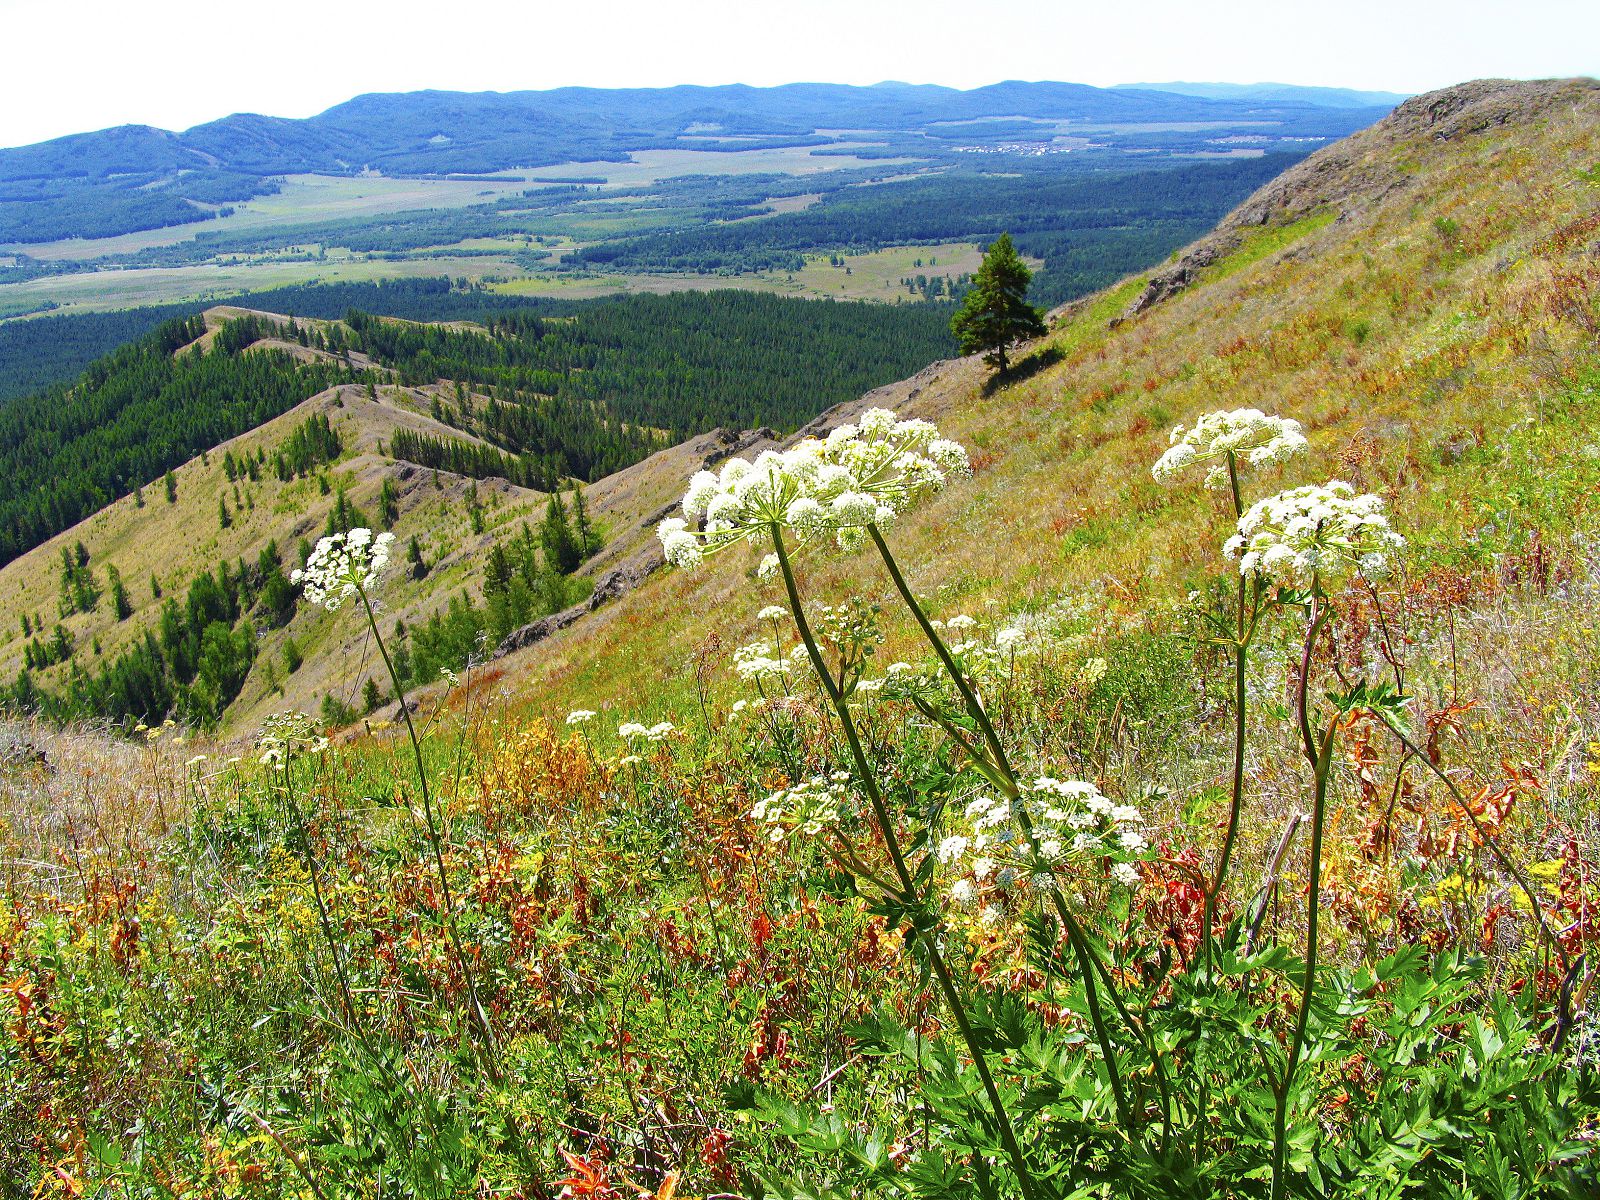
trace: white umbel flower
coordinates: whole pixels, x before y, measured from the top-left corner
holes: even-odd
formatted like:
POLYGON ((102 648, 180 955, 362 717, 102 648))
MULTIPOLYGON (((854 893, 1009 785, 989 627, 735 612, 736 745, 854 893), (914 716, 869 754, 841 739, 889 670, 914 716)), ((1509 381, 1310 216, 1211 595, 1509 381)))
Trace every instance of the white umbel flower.
POLYGON ((301 585, 306 600, 335 612, 347 598, 374 589, 388 563, 394 534, 386 532, 374 536, 369 528, 355 528, 346 533, 337 533, 320 538, 303 568, 291 573, 291 582, 301 585))
MULTIPOLYGON (((1171 433, 1169 449, 1155 462, 1152 472, 1157 481, 1167 482, 1192 464, 1227 458, 1231 454, 1237 464, 1264 465, 1282 461, 1304 450, 1308 444, 1299 423, 1291 419, 1272 416, 1253 408, 1212 412, 1203 416, 1189 430, 1178 424, 1171 433)), ((1225 460, 1209 472, 1205 481, 1208 487, 1222 487, 1229 481, 1225 460)))
MULTIPOLYGON (((731 458, 717 475, 705 470, 694 475, 682 501, 683 517, 668 517, 656 529, 667 561, 684 569, 698 565, 704 555, 778 527, 792 531, 799 541, 832 534, 843 549, 860 545, 867 527, 887 523, 929 495, 942 489, 950 477, 971 474, 966 451, 957 443, 939 437, 937 428, 925 420, 901 420, 888 409, 871 409, 854 423, 833 429, 824 440, 808 439, 786 451, 765 451, 753 462, 731 458), (692 531, 686 519, 703 518, 702 529, 692 531)), ((769 579, 777 563, 764 561, 758 575, 769 579)))
POLYGON ((1271 581, 1292 585, 1308 585, 1318 578, 1326 580, 1356 569, 1371 579, 1389 575, 1394 557, 1404 546, 1404 538, 1390 529, 1382 497, 1371 493, 1359 494, 1348 483, 1333 481, 1325 485, 1310 485, 1288 490, 1257 502, 1238 521, 1238 532, 1223 545, 1224 555, 1238 561, 1241 575, 1257 573, 1271 581))

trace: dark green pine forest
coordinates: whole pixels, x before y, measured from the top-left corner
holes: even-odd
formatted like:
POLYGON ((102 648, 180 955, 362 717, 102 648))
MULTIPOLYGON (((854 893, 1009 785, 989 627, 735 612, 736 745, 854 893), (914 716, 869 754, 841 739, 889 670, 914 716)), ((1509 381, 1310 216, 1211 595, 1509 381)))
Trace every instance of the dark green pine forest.
POLYGON ((588 304, 559 317, 516 310, 482 316, 483 332, 385 320, 352 310, 348 325, 321 326, 247 318, 227 323, 205 353, 181 349, 205 331, 199 316, 180 317, 93 362, 76 380, 0 404, 0 564, 9 561, 213 445, 249 430, 338 382, 457 383, 452 402, 439 404, 437 416, 492 443, 496 453, 417 441, 404 446, 424 465, 499 475, 547 490, 570 476, 593 481, 681 438, 720 425, 793 429, 824 409, 953 353, 945 307, 800 300, 741 292, 723 291, 638 297, 588 304), (306 364, 281 351, 250 347, 264 336, 284 337, 331 352, 335 359, 306 364), (352 349, 366 352, 393 376, 354 370, 342 356, 352 349))
POLYGON ((0 564, 8 561, 207 448, 267 421, 351 374, 347 369, 327 363, 301 364, 283 352, 240 353, 235 342, 222 340, 209 353, 176 352, 205 332, 203 320, 193 317, 174 321, 94 362, 73 386, 52 388, 0 406, 0 564))

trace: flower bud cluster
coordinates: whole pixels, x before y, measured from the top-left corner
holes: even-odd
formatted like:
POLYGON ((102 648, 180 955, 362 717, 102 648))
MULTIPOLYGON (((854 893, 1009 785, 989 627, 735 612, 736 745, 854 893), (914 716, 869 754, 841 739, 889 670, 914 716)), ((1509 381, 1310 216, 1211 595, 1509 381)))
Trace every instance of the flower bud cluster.
POLYGON ((337 533, 320 538, 303 568, 291 573, 291 582, 302 585, 306 600, 335 612, 347 598, 374 588, 388 563, 394 534, 386 532, 374 536, 370 529, 359 527, 344 533, 337 533))
MULTIPOLYGON (((1153 466, 1153 475, 1158 481, 1167 482, 1192 464, 1226 458, 1231 451, 1236 463, 1264 465, 1285 460, 1307 448, 1307 440, 1298 421, 1268 415, 1254 408, 1206 413, 1187 431, 1182 425, 1175 426, 1170 437, 1170 447, 1153 466)), ((1206 478, 1206 486, 1216 488, 1225 486, 1229 479, 1225 461, 1211 469, 1206 478)))
POLYGON ((733 654, 735 672, 742 681, 757 682, 770 676, 785 676, 790 669, 790 662, 782 657, 771 643, 759 642, 738 647, 733 654))
POLYGON ((851 814, 848 796, 849 772, 837 771, 828 776, 817 775, 808 780, 777 791, 755 805, 750 812, 751 819, 769 825, 768 840, 777 844, 796 832, 815 837, 851 814))
MULTIPOLYGON (((942 634, 951 653, 959 658, 965 675, 974 679, 1000 674, 1011 668, 1017 655, 1038 642, 1016 623, 995 628, 966 615, 957 615, 945 621, 931 622, 942 634)), ((910 701, 919 698, 935 702, 946 697, 949 681, 937 664, 930 661, 920 666, 897 661, 886 669, 883 686, 888 697, 910 701)))
POLYGON ((1241 574, 1257 573, 1268 580, 1289 585, 1309 585, 1316 578, 1328 579, 1354 568, 1372 580, 1390 574, 1395 554, 1406 544, 1389 526, 1382 497, 1369 493, 1358 495, 1348 483, 1333 481, 1325 485, 1309 485, 1282 492, 1253 504, 1238 521, 1238 532, 1223 545, 1224 555, 1238 561, 1241 574))
POLYGON ((778 526, 791 530, 801 541, 831 534, 846 550, 861 544, 866 526, 888 522, 926 496, 942 489, 950 476, 971 473, 966 452, 959 444, 939 437, 937 427, 924 420, 899 420, 891 410, 871 409, 855 423, 836 428, 824 439, 807 439, 788 451, 765 451, 753 461, 731 458, 718 473, 702 470, 692 478, 682 503, 684 518, 666 518, 656 529, 667 560, 680 567, 696 567, 704 555, 778 526), (690 530, 688 520, 703 518, 702 532, 690 530))
POLYGON ((620 739, 631 743, 641 739, 653 743, 663 742, 676 731, 676 727, 669 722, 664 721, 648 727, 642 724, 630 722, 620 725, 617 732, 620 739))
POLYGON ((298 711, 288 711, 268 716, 256 741, 259 762, 264 765, 282 765, 291 755, 316 754, 326 749, 329 743, 309 715, 298 711))

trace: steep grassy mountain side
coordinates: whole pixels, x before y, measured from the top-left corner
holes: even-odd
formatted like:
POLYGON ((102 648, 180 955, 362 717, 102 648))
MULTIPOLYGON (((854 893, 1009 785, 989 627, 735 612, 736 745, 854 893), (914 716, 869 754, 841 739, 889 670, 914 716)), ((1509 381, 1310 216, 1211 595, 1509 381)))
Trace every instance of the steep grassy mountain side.
POLYGON ((171 502, 163 482, 123 498, 9 564, 0 575, 0 605, 8 615, 0 634, 0 675, 11 681, 26 664, 29 645, 49 647, 61 629, 70 654, 30 672, 35 687, 63 694, 77 673, 95 674, 162 631, 163 606, 170 601, 184 607, 193 582, 225 565, 234 579, 255 575, 254 597, 239 615, 253 624, 255 639, 248 676, 237 688, 241 712, 289 703, 314 711, 326 694, 357 691, 366 678, 351 665, 361 658, 361 629, 317 619, 322 610, 271 599, 259 576, 262 553, 273 544, 283 574, 300 564, 307 544, 326 531, 342 501, 351 507, 353 523, 388 524, 396 535, 396 577, 406 581, 386 596, 389 617, 413 622, 461 591, 481 592, 481 558, 496 540, 507 540, 525 520, 537 526, 547 498, 497 478, 479 481, 394 460, 385 451, 398 431, 475 442, 426 416, 427 395, 384 386, 372 400, 362 386, 342 385, 318 394, 283 415, 174 469, 171 502), (275 469, 276 458, 311 417, 325 417, 340 445, 335 459, 283 480, 275 469), (95 599, 85 606, 65 598, 63 552, 75 558, 81 545, 95 599), (406 549, 415 536, 428 571, 414 580, 405 569, 406 549), (284 649, 291 640, 305 653, 305 665, 290 672, 284 649), (384 487, 393 488, 393 520, 382 521, 384 487), (113 590, 118 577, 126 600, 120 607, 113 590), (470 511, 474 495, 483 515, 475 522, 470 511))
MULTIPOLYGON (((1103 629, 1170 627, 1169 606, 1227 573, 1218 551, 1228 522, 1219 496, 1194 484, 1163 488, 1149 474, 1171 428, 1214 409, 1252 406, 1301 420, 1311 440, 1311 456, 1253 483, 1254 493, 1335 476, 1386 494, 1411 545, 1408 589, 1440 588, 1445 577, 1490 590, 1528 570, 1518 564, 1590 526, 1587 496, 1600 479, 1589 423, 1599 411, 1596 288, 1600 280, 1600 87, 1584 80, 1523 84, 1483 81, 1410 100, 1386 121, 1321 152, 1259 192, 1181 259, 1187 278, 1140 306, 1156 281, 1138 276, 1065 310, 1011 379, 994 386, 975 359, 937 366, 870 399, 934 421, 971 448, 977 474, 892 531, 915 588, 942 614, 1040 615, 1065 602, 1104 614, 1103 629)), ((756 610, 780 597, 753 579, 757 552, 732 551, 696 572, 664 571, 631 596, 538 648, 511 668, 534 705, 558 715, 571 705, 631 712, 685 711, 689 663, 754 636, 756 610)), ((889 586, 872 559, 812 551, 804 568, 819 600, 857 593, 886 600, 889 586)), ((818 428, 859 412, 866 400, 835 409, 818 428)))

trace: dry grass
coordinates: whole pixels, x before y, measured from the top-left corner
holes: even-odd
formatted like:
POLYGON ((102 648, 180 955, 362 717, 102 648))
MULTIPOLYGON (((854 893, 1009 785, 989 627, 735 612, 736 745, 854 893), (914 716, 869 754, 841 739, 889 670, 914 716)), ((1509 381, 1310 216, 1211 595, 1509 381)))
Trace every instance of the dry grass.
POLYGON ((8 896, 39 895, 78 900, 93 894, 105 873, 149 877, 152 859, 163 836, 186 817, 194 791, 217 747, 187 738, 175 728, 157 732, 153 738, 121 739, 96 726, 55 727, 27 719, 0 720, 0 892, 8 896))

